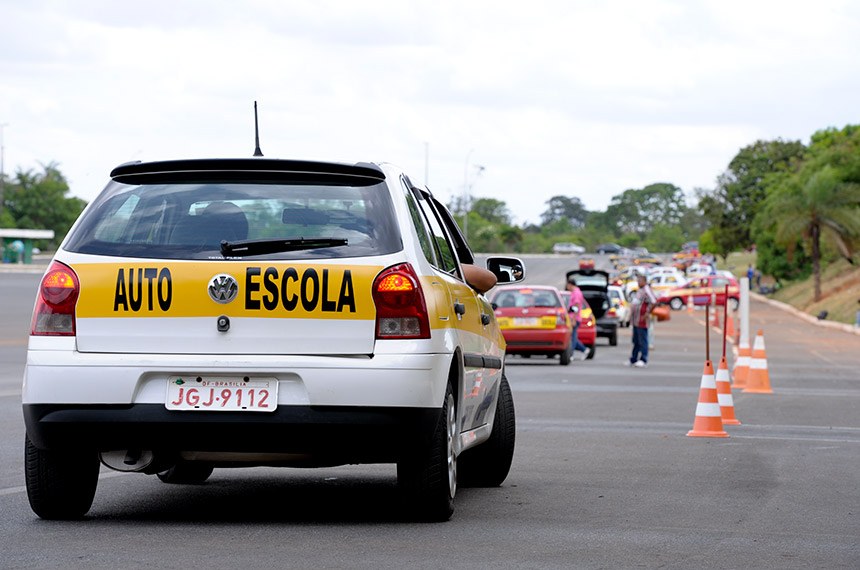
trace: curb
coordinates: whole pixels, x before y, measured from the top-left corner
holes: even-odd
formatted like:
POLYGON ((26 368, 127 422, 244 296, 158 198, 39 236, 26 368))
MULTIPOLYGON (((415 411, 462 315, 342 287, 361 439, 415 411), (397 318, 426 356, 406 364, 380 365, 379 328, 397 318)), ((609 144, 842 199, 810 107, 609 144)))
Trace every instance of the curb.
POLYGON ((44 273, 47 268, 47 264, 0 264, 0 274, 5 273, 14 273, 18 274, 25 273, 40 274, 44 273))
POLYGON ((856 327, 850 324, 821 320, 798 309, 790 305, 767 297, 758 293, 750 291, 750 297, 792 314, 816 326, 838 330, 860 336, 860 327, 856 327))

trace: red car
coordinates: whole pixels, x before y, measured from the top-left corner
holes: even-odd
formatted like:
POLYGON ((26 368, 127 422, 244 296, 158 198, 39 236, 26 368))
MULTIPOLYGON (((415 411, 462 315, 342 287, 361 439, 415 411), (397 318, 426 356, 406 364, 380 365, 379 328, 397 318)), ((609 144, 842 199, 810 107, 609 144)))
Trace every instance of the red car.
MULTIPOLYGON (((582 312, 580 325, 577 336, 580 342, 590 349, 586 359, 593 359, 595 352, 597 333, 596 321, 591 307, 586 307, 582 312)), ((560 291, 565 308, 570 305, 570 291, 560 291)))
POLYGON ((727 304, 726 285, 728 285, 728 300, 731 310, 737 310, 739 303, 739 286, 737 280, 733 277, 718 274, 702 276, 695 278, 683 285, 663 292, 657 299, 658 304, 667 304, 674 310, 679 310, 691 302, 695 305, 700 306, 714 304, 722 306, 727 304))
POLYGON ((492 294, 491 301, 495 309, 496 318, 507 345, 507 354, 559 356, 560 365, 567 365, 571 362, 572 349, 571 342, 572 324, 559 290, 551 286, 531 286, 510 285, 497 287, 492 294))

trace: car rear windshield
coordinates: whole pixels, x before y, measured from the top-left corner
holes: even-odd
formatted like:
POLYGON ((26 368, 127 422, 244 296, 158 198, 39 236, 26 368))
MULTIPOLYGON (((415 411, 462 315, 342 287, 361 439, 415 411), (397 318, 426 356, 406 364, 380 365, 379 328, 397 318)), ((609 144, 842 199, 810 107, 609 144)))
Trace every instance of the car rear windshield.
POLYGON ((515 307, 520 308, 543 307, 561 307, 560 298, 551 291, 545 291, 530 289, 522 289, 520 290, 500 290, 495 296, 493 300, 499 307, 515 307))
MULTIPOLYGON (((388 189, 384 182, 366 186, 266 183, 179 183, 130 185, 112 182, 85 212, 64 248, 77 253, 112 256, 175 259, 226 259, 221 248, 223 240, 231 243, 261 240, 290 241, 289 251, 271 251, 267 248, 253 259, 303 259, 336 258, 382 255, 401 250, 401 238, 388 189), (303 243, 314 243, 313 247, 304 248, 303 243)), ((227 258, 236 259, 244 256, 228 253, 227 258)))
POLYGON ((576 274, 575 279, 576 285, 580 287, 605 288, 608 286, 608 279, 605 275, 597 273, 599 274, 589 275, 576 274))

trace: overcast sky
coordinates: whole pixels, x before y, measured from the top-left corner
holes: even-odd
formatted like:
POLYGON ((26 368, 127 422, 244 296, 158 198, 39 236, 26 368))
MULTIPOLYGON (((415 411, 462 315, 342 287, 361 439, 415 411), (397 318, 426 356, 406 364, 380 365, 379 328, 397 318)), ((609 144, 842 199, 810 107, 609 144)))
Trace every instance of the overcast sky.
POLYGON ((89 201, 104 187, 111 169, 122 162, 197 157, 244 157, 253 154, 253 101, 259 101, 261 147, 266 157, 316 160, 392 162, 404 168, 416 183, 425 183, 446 202, 469 186, 471 195, 505 200, 517 223, 538 222, 548 199, 555 195, 578 196, 589 210, 604 210, 614 194, 660 181, 675 184, 691 196, 695 188, 711 188, 739 149, 761 139, 808 140, 816 130, 860 123, 860 2, 832 0, 793 1, 719 0, 407 1, 294 0, 214 1, 0 0, 0 107, 6 174, 55 161, 68 179, 72 194, 89 201))

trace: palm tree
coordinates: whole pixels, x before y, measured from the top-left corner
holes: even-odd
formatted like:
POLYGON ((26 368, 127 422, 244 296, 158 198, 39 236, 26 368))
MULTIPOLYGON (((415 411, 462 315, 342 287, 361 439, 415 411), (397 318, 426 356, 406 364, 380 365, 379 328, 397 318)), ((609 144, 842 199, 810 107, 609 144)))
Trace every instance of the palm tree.
POLYGON ((815 172, 803 183, 799 176, 792 177, 772 191, 766 200, 765 211, 776 224, 776 240, 792 250, 799 236, 810 243, 814 280, 814 300, 819 301, 821 297, 820 273, 821 237, 826 238, 835 245, 840 254, 853 264, 853 247, 860 234, 860 184, 842 182, 838 170, 828 165, 815 172))

